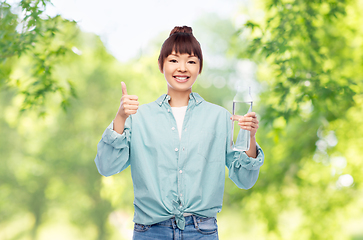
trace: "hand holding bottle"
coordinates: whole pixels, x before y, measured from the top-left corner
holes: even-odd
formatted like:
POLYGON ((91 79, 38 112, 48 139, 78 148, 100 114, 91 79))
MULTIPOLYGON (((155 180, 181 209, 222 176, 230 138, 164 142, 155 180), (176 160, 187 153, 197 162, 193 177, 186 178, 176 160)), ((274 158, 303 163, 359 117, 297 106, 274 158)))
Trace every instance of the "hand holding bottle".
POLYGON ((241 129, 250 131, 250 137, 253 138, 254 138, 258 128, 259 128, 259 122, 257 118, 257 116, 255 112, 250 112, 242 116, 233 115, 231 118, 231 120, 236 121, 238 121, 238 125, 242 128, 241 129))

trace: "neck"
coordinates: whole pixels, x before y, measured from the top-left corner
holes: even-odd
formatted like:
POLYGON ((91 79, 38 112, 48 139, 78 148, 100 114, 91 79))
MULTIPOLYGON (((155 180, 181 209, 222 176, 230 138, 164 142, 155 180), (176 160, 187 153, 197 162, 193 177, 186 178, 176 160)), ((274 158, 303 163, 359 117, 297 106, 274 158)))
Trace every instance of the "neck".
POLYGON ((178 107, 187 106, 189 101, 189 96, 192 91, 191 89, 187 91, 174 91, 174 90, 169 88, 168 90, 168 94, 171 98, 169 101, 170 106, 173 107, 178 107))

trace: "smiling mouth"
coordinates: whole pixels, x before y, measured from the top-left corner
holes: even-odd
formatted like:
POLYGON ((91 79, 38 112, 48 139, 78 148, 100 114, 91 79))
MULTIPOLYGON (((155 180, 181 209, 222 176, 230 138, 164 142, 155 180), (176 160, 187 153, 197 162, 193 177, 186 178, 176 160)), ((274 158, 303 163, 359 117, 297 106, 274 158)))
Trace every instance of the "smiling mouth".
POLYGON ((189 78, 190 77, 184 76, 186 77, 182 77, 174 76, 174 78, 177 82, 182 83, 187 82, 189 78))

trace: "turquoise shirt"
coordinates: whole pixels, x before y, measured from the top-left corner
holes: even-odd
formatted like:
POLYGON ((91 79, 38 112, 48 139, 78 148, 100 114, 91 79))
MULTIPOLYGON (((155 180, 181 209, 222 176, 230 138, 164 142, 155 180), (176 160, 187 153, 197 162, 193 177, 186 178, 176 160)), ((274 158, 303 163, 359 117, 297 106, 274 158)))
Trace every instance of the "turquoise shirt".
POLYGON ((203 217, 216 217, 217 212, 221 212, 224 189, 225 173, 225 165, 229 170, 229 177, 239 188, 248 189, 254 185, 258 178, 260 166, 264 163, 264 155, 262 149, 257 145, 257 158, 248 157, 245 152, 233 151, 230 146, 231 130, 232 123, 230 119, 231 115, 226 109, 205 101, 196 93, 191 93, 183 124, 181 139, 179 137, 177 126, 169 102, 170 96, 164 94, 154 102, 140 106, 136 114, 132 115, 127 119, 123 135, 113 131, 113 122, 109 125, 105 131, 99 144, 95 162, 101 175, 108 176, 119 173, 130 165, 134 189, 134 223, 149 225, 163 221, 175 216, 179 228, 184 229, 185 223, 183 213, 191 213, 203 217))

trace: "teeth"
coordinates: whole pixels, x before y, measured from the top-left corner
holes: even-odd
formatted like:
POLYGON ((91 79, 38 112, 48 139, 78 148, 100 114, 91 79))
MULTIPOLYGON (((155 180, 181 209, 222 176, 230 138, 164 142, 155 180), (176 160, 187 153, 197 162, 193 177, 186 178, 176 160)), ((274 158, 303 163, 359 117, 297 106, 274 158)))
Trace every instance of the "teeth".
POLYGON ((188 78, 186 77, 176 77, 177 79, 182 80, 186 80, 188 78))

